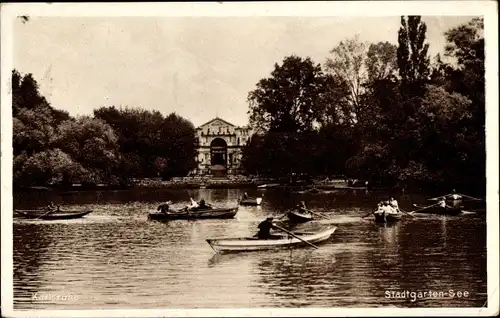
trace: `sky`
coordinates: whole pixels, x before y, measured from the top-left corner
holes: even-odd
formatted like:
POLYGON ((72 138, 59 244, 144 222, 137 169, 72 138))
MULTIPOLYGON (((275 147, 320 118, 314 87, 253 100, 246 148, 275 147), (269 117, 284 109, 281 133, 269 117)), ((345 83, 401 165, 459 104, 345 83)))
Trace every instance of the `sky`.
MULTIPOLYGON (((258 81, 270 75, 275 63, 281 63, 285 57, 294 54, 304 58, 309 57, 316 63, 323 65, 331 49, 344 39, 359 35, 360 40, 372 43, 387 41, 396 45, 400 16, 382 17, 292 17, 56 17, 32 17, 25 23, 16 18, 13 31, 13 67, 24 74, 31 72, 39 84, 41 92, 55 108, 66 110, 72 115, 91 115, 94 109, 104 106, 133 107, 159 111, 165 115, 175 112, 199 126, 217 116, 238 126, 248 125, 248 93, 255 88, 258 81)), ((427 28, 430 57, 443 52, 445 44, 444 32, 470 20, 472 16, 422 16, 427 28)))

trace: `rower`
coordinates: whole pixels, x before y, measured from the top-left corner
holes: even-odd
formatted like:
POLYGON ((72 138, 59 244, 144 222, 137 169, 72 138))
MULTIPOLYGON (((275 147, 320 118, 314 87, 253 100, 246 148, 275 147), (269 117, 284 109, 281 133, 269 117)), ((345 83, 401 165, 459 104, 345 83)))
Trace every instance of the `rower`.
POLYGON ((459 194, 457 194, 455 189, 453 189, 451 196, 450 196, 452 200, 460 200, 462 199, 462 195, 461 197, 459 194))
POLYGON ((57 208, 54 204, 51 200, 47 206, 48 213, 46 214, 49 214, 59 210, 59 205, 57 208))
POLYGON ((270 234, 271 229, 276 229, 276 227, 273 223, 273 217, 268 217, 258 225, 259 231, 256 236, 260 239, 268 239, 272 237, 271 232, 270 234))
POLYGON ((301 201, 299 205, 297 205, 296 210, 297 208, 299 212, 302 213, 306 213, 307 211, 306 204, 305 206, 305 201, 301 201))
POLYGON ((243 195, 242 200, 248 199, 248 194, 245 192, 243 195))
POLYGON ((164 214, 168 214, 169 209, 169 205, 173 202, 169 201, 167 201, 167 202, 158 206, 157 210, 164 214))

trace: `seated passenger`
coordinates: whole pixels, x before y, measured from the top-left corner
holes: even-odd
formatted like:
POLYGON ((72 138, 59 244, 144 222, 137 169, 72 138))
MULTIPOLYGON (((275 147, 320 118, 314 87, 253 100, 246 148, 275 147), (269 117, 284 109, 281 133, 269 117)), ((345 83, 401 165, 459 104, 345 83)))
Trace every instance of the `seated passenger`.
POLYGON ((190 197, 191 204, 188 204, 185 208, 184 210, 186 211, 191 210, 198 207, 198 203, 194 200, 191 198, 190 197))
POLYGON ((198 205, 198 208, 201 209, 209 209, 210 207, 211 206, 207 205, 204 199, 201 199, 198 205))
POLYGON ((398 213, 400 212, 399 207, 397 200, 392 197, 391 197, 389 202, 391 207, 393 208, 394 212, 394 213, 398 213))
POLYGON ((443 207, 441 208, 446 208, 447 204, 446 206, 446 202, 445 197, 441 197, 438 202, 438 206, 443 207))

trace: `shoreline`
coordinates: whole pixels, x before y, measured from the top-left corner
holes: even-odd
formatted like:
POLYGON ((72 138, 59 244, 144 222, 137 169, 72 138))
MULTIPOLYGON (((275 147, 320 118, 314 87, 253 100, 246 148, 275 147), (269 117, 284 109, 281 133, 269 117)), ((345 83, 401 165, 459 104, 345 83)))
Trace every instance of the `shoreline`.
POLYGON ((322 191, 334 190, 345 191, 387 191, 400 194, 422 192, 428 193, 433 195, 436 191, 425 189, 403 189, 398 187, 368 186, 350 186, 342 182, 301 182, 293 184, 278 179, 264 178, 255 179, 245 178, 247 179, 239 178, 235 180, 227 179, 191 178, 181 178, 167 181, 155 179, 133 179, 131 184, 126 186, 116 186, 104 184, 90 185, 75 184, 66 186, 38 186, 13 188, 13 193, 34 192, 70 192, 93 191, 108 191, 156 189, 170 189, 174 190, 191 189, 254 189, 263 190, 272 189, 291 190, 316 189, 322 191))
POLYGON ((323 190, 371 190, 364 187, 356 187, 308 183, 292 184, 273 182, 251 182, 253 181, 243 182, 214 181, 204 182, 183 182, 161 181, 141 183, 127 186, 96 186, 92 185, 62 186, 38 186, 18 188, 14 188, 12 192, 69 192, 92 191, 110 191, 123 190, 146 189, 234 189, 258 189, 262 190, 275 189, 303 189, 305 188, 323 190))

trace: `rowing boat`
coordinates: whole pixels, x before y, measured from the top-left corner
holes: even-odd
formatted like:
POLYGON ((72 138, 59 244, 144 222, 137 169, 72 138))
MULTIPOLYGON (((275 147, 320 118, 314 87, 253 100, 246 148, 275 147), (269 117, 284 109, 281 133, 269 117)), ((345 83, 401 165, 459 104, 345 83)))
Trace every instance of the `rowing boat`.
MULTIPOLYGON (((445 200, 446 204, 450 207, 455 208, 463 207, 463 205, 464 201, 462 197, 455 199, 450 196, 448 197, 446 197, 445 200)), ((440 199, 438 198, 435 198, 431 199, 427 199, 430 201, 435 201, 440 199)))
POLYGON ((246 206, 256 206, 260 205, 262 201, 262 197, 259 197, 255 198, 251 198, 243 199, 239 201, 239 205, 246 206))
POLYGON ((317 188, 310 188, 312 189, 308 189, 299 191, 294 191, 294 193, 299 194, 304 194, 308 193, 313 194, 319 194, 324 193, 326 192, 317 188))
MULTIPOLYGON (((300 246, 308 244, 299 239, 287 234, 275 235, 268 239, 260 239, 256 237, 228 238, 220 238, 206 239, 207 242, 216 253, 231 252, 253 251, 274 249, 281 248, 286 248, 300 246)), ((303 240, 310 243, 317 243, 325 241, 333 234, 337 227, 330 227, 318 232, 296 232, 294 234, 303 240)))
POLYGON ((51 212, 46 210, 42 210, 38 209, 39 210, 14 210, 18 215, 27 219, 53 220, 58 220, 75 219, 80 218, 92 212, 92 210, 87 210, 81 211, 71 210, 63 211, 63 210, 51 212))
POLYGON ((273 183, 271 184, 265 184, 257 186, 258 189, 262 189, 275 188, 279 187, 281 185, 278 183, 273 183))
POLYGON ((233 207, 231 208, 218 208, 199 210, 190 210, 186 211, 178 210, 179 211, 174 210, 167 213, 156 212, 154 213, 149 213, 148 218, 150 220, 165 220, 188 219, 227 219, 232 218, 236 215, 238 211, 238 207, 233 207))
POLYGON ((457 215, 461 213, 462 211, 461 207, 451 207, 449 206, 443 207, 435 205, 426 207, 427 206, 417 204, 413 204, 414 207, 422 210, 416 211, 414 212, 416 213, 427 213, 431 214, 452 215, 457 215))
POLYGON ((304 223, 313 220, 313 217, 311 213, 304 213, 297 211, 290 211, 287 215, 288 218, 290 222, 297 223, 304 223))
POLYGON ((384 215, 381 213, 374 213, 375 218, 375 222, 385 223, 396 222, 400 220, 402 218, 403 214, 401 213, 387 213, 385 218, 384 220, 384 215))

